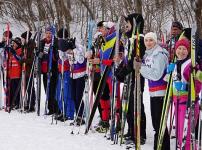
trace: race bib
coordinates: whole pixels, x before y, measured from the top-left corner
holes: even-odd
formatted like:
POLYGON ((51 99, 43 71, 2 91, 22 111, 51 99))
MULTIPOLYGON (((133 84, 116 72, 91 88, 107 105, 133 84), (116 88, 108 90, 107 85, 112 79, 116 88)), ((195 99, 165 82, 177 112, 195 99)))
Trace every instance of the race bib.
POLYGON ((48 54, 50 47, 50 42, 49 44, 45 44, 44 49, 44 54, 48 54))

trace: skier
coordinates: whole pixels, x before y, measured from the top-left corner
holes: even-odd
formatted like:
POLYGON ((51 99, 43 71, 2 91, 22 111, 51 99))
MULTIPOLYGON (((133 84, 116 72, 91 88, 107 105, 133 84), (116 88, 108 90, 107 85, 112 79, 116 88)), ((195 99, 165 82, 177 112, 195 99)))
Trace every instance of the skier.
MULTIPOLYGON (((127 75, 131 74, 132 72, 132 77, 136 76, 135 75, 135 72, 133 68, 133 58, 135 57, 136 51, 136 38, 133 39, 133 43, 130 43, 129 39, 131 39, 133 35, 131 34, 136 34, 137 30, 137 28, 139 28, 140 38, 140 58, 141 56, 141 59, 145 52, 144 38, 142 34, 143 32, 144 25, 144 21, 142 15, 137 13, 132 13, 134 14, 129 14, 125 19, 125 33, 127 37, 127 41, 125 45, 125 57, 124 59, 119 66, 116 72, 116 76, 119 81, 123 82, 127 75), (134 25, 133 20, 134 18, 136 25, 134 25), (135 33, 132 33, 134 29, 135 33)), ((127 143, 133 142, 135 141, 134 126, 134 96, 133 92, 135 82, 134 84, 134 78, 132 78, 132 83, 130 88, 133 89, 130 91, 129 100, 128 110, 127 114, 128 132, 125 136, 125 137, 128 141, 127 143)), ((141 134, 141 145, 145 144, 146 140, 146 117, 144 109, 143 98, 143 96, 141 96, 141 130, 140 128, 141 134)), ((145 92, 144 91, 144 79, 145 78, 141 77, 141 93, 145 92)), ((115 58, 113 58, 117 61, 119 61, 119 57, 115 58)))
MULTIPOLYGON (((191 106, 186 104, 188 104, 189 96, 188 91, 190 84, 191 69, 190 48, 190 43, 188 39, 187 38, 183 38, 179 40, 178 40, 175 46, 175 52, 177 59, 176 63, 172 63, 168 66, 168 70, 169 72, 173 71, 173 75, 172 77, 174 82, 173 87, 173 99, 175 106, 175 116, 176 120, 175 123, 176 131, 177 145, 180 150, 184 148, 182 147, 183 139, 183 132, 185 128, 185 126, 188 126, 187 134, 186 139, 185 150, 189 150, 190 148, 191 141, 190 136, 190 122, 191 124, 190 116, 191 116, 189 111, 188 118, 188 125, 183 123, 185 123, 185 116, 187 112, 185 111, 191 106)), ((194 111, 195 127, 197 122, 199 111, 198 95, 201 89, 201 84, 196 77, 195 82, 195 86, 196 98, 194 111)))
MULTIPOLYGON (((49 112, 46 114, 49 115, 56 113, 58 108, 57 103, 55 99, 56 85, 58 75, 57 64, 57 58, 58 54, 57 47, 57 40, 55 37, 54 42, 53 49, 53 53, 51 71, 50 88, 49 93, 45 93, 48 94, 49 94, 48 104, 48 108, 49 112)), ((40 51, 39 56, 41 59, 41 71, 43 75, 43 78, 44 88, 46 92, 47 86, 47 81, 48 65, 50 60, 49 59, 50 46, 51 46, 52 29, 51 27, 47 27, 45 33, 45 38, 41 40, 40 47, 40 51)))
POLYGON ((31 34, 30 30, 28 34, 27 31, 21 34, 22 46, 22 51, 23 55, 21 63, 25 63, 26 69, 25 67, 26 77, 26 82, 27 94, 26 101, 27 99, 27 105, 25 109, 27 112, 31 112, 35 111, 35 99, 36 99, 34 86, 33 83, 33 75, 34 71, 31 72, 31 70, 34 64, 34 49, 36 45, 34 41, 34 40, 31 39, 32 33, 31 34), (28 42, 27 39, 27 35, 28 37, 28 42), (25 56, 26 54, 26 58, 25 56))
POLYGON ((56 119, 61 120, 59 121, 64 121, 68 119, 73 120, 74 116, 74 102, 71 95, 71 90, 70 71, 70 66, 68 58, 68 53, 72 50, 68 50, 72 47, 69 47, 73 44, 68 43, 68 33, 67 29, 65 29, 61 28, 58 32, 57 34, 58 36, 58 50, 59 54, 58 65, 58 70, 59 74, 58 78, 56 95, 58 103, 58 106, 61 113, 56 119), (64 33, 64 38, 63 35, 63 31, 64 33), (61 93, 62 92, 64 93, 61 93), (63 116, 64 115, 66 116, 63 116))
POLYGON ((21 39, 18 37, 11 41, 13 41, 12 45, 13 46, 8 48, 10 56, 7 58, 11 58, 9 60, 8 77, 10 78, 10 100, 7 106, 9 108, 8 111, 9 112, 10 112, 12 108, 18 109, 21 105, 22 108, 22 104, 18 103, 20 102, 20 87, 21 81, 20 83, 21 76, 21 72, 22 66, 21 68, 21 63, 22 57, 21 59, 22 53, 21 45, 22 47, 21 39))
MULTIPOLYGON (((103 40, 106 43, 102 44, 99 54, 99 58, 95 58, 97 62, 94 61, 94 64, 99 64, 100 62, 100 67, 101 75, 103 72, 105 67, 107 66, 111 67, 114 60, 109 58, 111 52, 112 52, 112 54, 115 49, 115 41, 116 33, 114 24, 115 23, 111 22, 102 21, 97 24, 97 29, 99 36, 98 38, 103 40)), ((112 85, 111 70, 108 75, 107 73, 107 81, 103 92, 100 101, 101 111, 101 120, 98 127, 97 127, 96 131, 102 133, 106 132, 109 127, 110 107, 110 96, 112 96, 112 85)), ((119 113, 120 106, 120 96, 118 92, 118 98, 116 104, 116 109, 119 113)), ((118 121, 120 118, 118 113, 117 113, 118 121)))
POLYGON ((183 27, 181 23, 177 21, 173 21, 171 27, 171 31, 170 35, 171 33, 170 37, 171 36, 169 40, 166 41, 167 45, 167 48, 166 48, 169 52, 169 62, 171 62, 174 58, 175 50, 174 45, 175 47, 175 44, 179 38, 181 34, 183 31, 183 27))
MULTIPOLYGON (((97 88, 99 84, 101 74, 100 65, 100 50, 102 45, 104 41, 104 40, 100 38, 101 34, 99 31, 100 26, 102 26, 102 22, 104 21, 102 21, 97 24, 97 30, 95 36, 94 34, 94 39, 95 41, 91 49, 91 50, 86 52, 86 58, 88 59, 89 63, 93 65, 92 70, 94 74, 93 83, 93 92, 95 96, 96 94, 97 88)), ((100 117, 101 118, 102 118, 102 110, 100 104, 100 102, 98 105, 98 109, 100 117)), ((97 125, 100 126, 102 123, 101 119, 97 125)))
MULTIPOLYGON (((157 37, 156 33, 152 32, 150 32, 146 34, 144 38, 144 42, 146 47, 145 55, 143 57, 142 63, 134 59, 134 69, 140 69, 140 72, 144 78, 148 79, 149 90, 150 96, 150 104, 152 123, 155 132, 154 137, 154 150, 158 149, 157 148, 158 135, 160 127, 161 113, 162 113, 163 101, 166 89, 167 84, 166 83, 163 79, 166 74, 166 70, 168 63, 168 57, 169 55, 167 51, 159 46, 157 43, 157 37)), ((162 150, 170 150, 170 140, 167 128, 166 129, 163 142, 162 150)))
POLYGON ((71 45, 67 48, 72 51, 67 55, 69 56, 70 68, 71 74, 70 72, 71 82, 71 94, 72 98, 74 101, 76 113, 78 117, 77 116, 76 121, 77 125, 83 125, 85 122, 83 118, 84 108, 84 103, 82 98, 83 96, 85 85, 86 66, 85 50, 84 48, 79 42, 76 38, 72 38, 74 39, 69 39, 69 45, 71 45))

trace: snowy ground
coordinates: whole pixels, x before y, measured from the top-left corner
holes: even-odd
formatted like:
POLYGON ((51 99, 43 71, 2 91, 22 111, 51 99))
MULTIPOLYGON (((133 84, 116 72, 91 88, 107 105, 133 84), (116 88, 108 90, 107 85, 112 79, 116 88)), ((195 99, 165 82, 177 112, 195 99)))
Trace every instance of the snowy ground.
MULTIPOLYGON (((78 127, 74 128, 74 135, 70 134, 73 128, 69 125, 71 121, 66 121, 65 123, 59 122, 56 126, 55 122, 51 125, 51 117, 37 116, 36 113, 32 113, 26 114, 15 111, 12 111, 10 114, 6 113, 2 110, 0 113, 0 127, 1 131, 0 138, 1 143, 0 146, 0 150, 44 150, 64 150, 68 149, 73 150, 121 150, 125 149, 125 146, 114 145, 104 137, 104 134, 100 134, 90 131, 88 135, 84 135, 84 131, 85 125, 80 130, 80 134, 77 134, 79 129, 78 127)), ((147 139, 146 144, 142 146, 142 150, 151 150, 153 147, 153 128, 151 123, 150 110, 149 95, 145 91, 144 96, 145 109, 147 117, 147 139)), ((42 93, 42 99, 46 98, 45 97, 44 93, 42 93)), ((43 107, 40 113, 43 114, 43 107)), ((44 101, 42 101, 42 106, 44 106, 44 101)))

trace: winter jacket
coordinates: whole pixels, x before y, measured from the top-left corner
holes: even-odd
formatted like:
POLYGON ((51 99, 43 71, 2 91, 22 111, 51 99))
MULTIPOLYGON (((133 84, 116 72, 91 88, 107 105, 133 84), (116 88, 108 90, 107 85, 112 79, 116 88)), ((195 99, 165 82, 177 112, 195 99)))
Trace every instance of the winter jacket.
POLYGON ((163 96, 165 95, 166 87, 167 84, 166 83, 163 79, 166 73, 165 73, 168 63, 168 57, 169 55, 167 51, 158 45, 155 45, 152 49, 146 50, 145 54, 142 61, 140 72, 144 78, 148 79, 149 88, 150 96, 152 97, 156 96, 155 97, 163 96))
MULTIPOLYGON (((188 91, 190 82, 191 70, 191 59, 188 59, 184 61, 183 62, 178 60, 175 64, 175 67, 173 73, 173 99, 175 102, 178 98, 181 102, 184 102, 188 100, 188 91), (177 90, 174 84, 175 84, 176 81, 180 81, 184 84, 185 88, 184 86, 183 90, 177 91, 177 90)), ((195 85, 196 95, 197 97, 201 89, 201 84, 196 78, 195 80, 195 85)))
MULTIPOLYGON (((146 50, 144 43, 144 35, 141 33, 143 33, 144 23, 143 17, 139 14, 135 14, 135 13, 130 16, 130 20, 131 24, 132 24, 134 19, 136 20, 136 26, 135 26, 132 25, 132 28, 130 32, 126 33, 127 38, 124 44, 124 54, 125 58, 124 59, 120 64, 116 70, 116 71, 115 75, 120 82, 124 82, 126 76, 132 72, 132 76, 134 77, 135 75, 135 71, 133 68, 133 62, 134 58, 136 55, 136 46, 137 48, 136 41, 137 37, 138 36, 134 35, 134 40, 133 45, 131 45, 130 40, 128 39, 132 38, 133 30, 134 27, 135 27, 135 33, 133 34, 136 34, 137 28, 138 26, 140 36, 139 40, 140 58, 142 59, 145 53, 145 48, 146 50), (130 46, 134 46, 132 47, 130 46)), ((144 79, 141 75, 141 90, 143 93, 144 89, 144 79)), ((135 80, 135 78, 132 78, 132 84, 134 84, 135 80)))
POLYGON ((60 74, 62 71, 62 66, 63 68, 64 73, 65 71, 69 71, 70 69, 70 67, 68 57, 68 52, 66 52, 68 51, 64 52, 60 50, 58 50, 59 54, 58 66, 58 70, 60 74), (63 61, 64 64, 62 64, 63 61))
POLYGON ((86 64, 85 51, 83 46, 79 44, 77 40, 76 39, 75 45, 76 47, 77 48, 73 49, 73 53, 72 54, 68 54, 69 62, 70 64, 71 78, 75 79, 83 77, 86 73, 86 64))
MULTIPOLYGON (((112 64, 112 58, 110 58, 111 53, 113 56, 114 51, 114 47, 116 42, 116 32, 112 32, 114 33, 107 35, 105 39, 106 39, 106 43, 101 47, 100 52, 100 62, 101 60, 100 67, 102 73, 103 73, 106 66, 111 66, 112 64)), ((110 73, 107 75, 111 75, 111 71, 110 73)))
MULTIPOLYGON (((20 61, 17 59, 16 58, 13 54, 10 53, 9 56, 10 54, 9 58, 10 56, 9 61, 8 76, 10 79, 16 79, 21 78, 22 67, 20 61)), ((16 54, 19 58, 22 54, 22 49, 20 48, 19 47, 16 51, 16 54)))
MULTIPOLYGON (((41 40, 40 45, 40 52, 44 53, 43 54, 42 60, 41 61, 41 65, 42 73, 46 73, 48 72, 49 56, 50 48, 51 44, 51 40, 50 42, 46 41, 46 39, 42 39, 44 40, 41 40)), ((53 50, 52 65, 51 72, 53 73, 57 73, 57 68, 58 52, 58 47, 57 40, 55 37, 54 41, 53 50)))
POLYGON ((34 58, 34 54, 35 44, 34 40, 29 40, 28 44, 26 45, 28 46, 23 46, 22 49, 22 54, 24 57, 26 51, 26 57, 22 62, 22 63, 25 62, 26 66, 26 76, 29 77, 31 72, 31 69, 33 64, 34 58))

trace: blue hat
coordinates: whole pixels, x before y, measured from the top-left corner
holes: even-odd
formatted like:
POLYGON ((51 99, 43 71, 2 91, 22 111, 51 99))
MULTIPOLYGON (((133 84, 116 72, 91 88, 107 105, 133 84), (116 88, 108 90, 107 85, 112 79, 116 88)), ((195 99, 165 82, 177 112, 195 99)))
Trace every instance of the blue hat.
POLYGON ((52 27, 51 26, 48 26, 48 28, 47 26, 45 30, 46 32, 49 31, 51 32, 52 31, 52 27))

